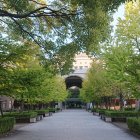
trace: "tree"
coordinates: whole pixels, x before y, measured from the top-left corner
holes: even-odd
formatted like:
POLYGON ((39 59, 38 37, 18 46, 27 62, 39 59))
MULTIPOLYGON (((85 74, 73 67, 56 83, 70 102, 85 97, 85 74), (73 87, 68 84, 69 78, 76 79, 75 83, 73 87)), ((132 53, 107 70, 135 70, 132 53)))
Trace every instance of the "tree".
POLYGON ((122 3, 126 0, 120 0, 116 2, 115 0, 104 0, 95 1, 97 0, 92 1, 88 0, 89 1, 82 0, 78 1, 74 0, 69 1, 69 0, 60 1, 54 0, 53 1, 29 0, 20 1, 14 0, 1 1, 0 6, 1 4, 0 12, 1 30, 6 34, 10 34, 15 40, 15 38, 21 41, 23 37, 24 38, 28 39, 33 41, 43 48, 46 46, 46 42, 51 41, 57 42, 56 48, 61 45, 67 44, 67 39, 71 40, 75 45, 74 45, 78 50, 85 49, 88 51, 90 50, 97 49, 96 46, 99 42, 103 41, 107 36, 110 29, 109 25, 110 13, 114 11, 122 3))
MULTIPOLYGON (((71 45, 73 44, 70 44, 65 46, 65 45, 62 46, 57 49, 55 49, 48 54, 47 59, 46 56, 43 54, 47 54, 48 49, 47 48, 47 47, 44 48, 43 53, 41 57, 41 62, 45 69, 49 70, 53 75, 60 74, 60 75, 64 75, 68 74, 72 71, 72 67, 74 59, 74 55, 75 51, 73 46, 71 45)), ((47 44, 51 46, 49 47, 55 48, 55 44, 53 42, 50 42, 47 44)))
POLYGON ((112 47, 114 46, 110 47, 109 47, 104 54, 104 58, 103 58, 105 63, 105 67, 107 72, 108 78, 109 76, 112 80, 113 84, 112 84, 114 89, 113 91, 120 99, 120 106, 122 110, 123 105, 123 101, 125 98, 127 92, 126 92, 129 87, 131 84, 130 80, 132 79, 126 71, 127 67, 129 63, 130 57, 132 53, 132 51, 128 46, 127 48, 123 46, 118 46, 112 47))
POLYGON ((99 103, 101 106, 101 102, 105 104, 108 109, 109 102, 108 98, 113 95, 111 85, 111 81, 112 83, 111 79, 108 78, 106 74, 106 69, 104 69, 104 66, 102 61, 101 60, 95 61, 93 61, 92 65, 87 75, 87 79, 85 80, 84 80, 83 84, 83 88, 81 94, 82 99, 89 102, 93 102, 97 104, 98 107, 99 103))
MULTIPOLYGON (((16 89, 15 85, 15 81, 13 81, 13 75, 15 74, 15 70, 22 68, 24 68, 26 63, 30 60, 31 56, 36 57, 32 55, 35 53, 36 49, 35 45, 34 48, 29 46, 32 45, 28 42, 27 41, 21 44, 18 43, 11 40, 5 39, 2 37, 0 37, 0 95, 6 95, 6 96, 14 98, 15 96, 16 89)), ((1 111, 2 113, 2 110, 1 111)))
POLYGON ((132 90, 135 96, 136 97, 140 97, 139 94, 140 73, 140 66, 139 62, 140 58, 140 27, 139 23, 140 19, 140 12, 139 14, 140 8, 140 2, 137 0, 135 1, 134 1, 126 3, 125 8, 125 12, 124 19, 119 19, 118 26, 116 31, 117 39, 117 43, 123 46, 127 49, 131 50, 131 54, 129 54, 129 58, 128 63, 125 69, 125 71, 130 77, 131 75, 131 79, 130 83, 131 83, 130 87, 132 90))

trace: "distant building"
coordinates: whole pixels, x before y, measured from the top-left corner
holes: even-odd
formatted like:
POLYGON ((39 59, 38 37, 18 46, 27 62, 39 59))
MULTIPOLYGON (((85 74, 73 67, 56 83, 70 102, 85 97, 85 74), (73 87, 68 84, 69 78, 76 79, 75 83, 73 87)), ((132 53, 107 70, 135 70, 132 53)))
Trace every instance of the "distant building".
POLYGON ((0 103, 3 110, 7 110, 11 109, 14 102, 14 99, 11 98, 3 95, 4 96, 0 96, 0 103))
POLYGON ((82 83, 85 78, 87 71, 91 66, 92 63, 94 58, 93 57, 89 57, 89 56, 85 54, 87 53, 78 53, 80 54, 76 54, 74 59, 75 61, 73 63, 73 69, 74 71, 68 75, 66 75, 64 76, 67 90, 69 91, 69 95, 65 103, 66 108, 81 108, 85 105, 84 104, 81 100, 79 96, 80 92, 80 88, 82 88, 82 83))
POLYGON ((85 54, 87 53, 78 53, 80 54, 76 54, 74 60, 76 61, 74 62, 73 63, 73 68, 74 70, 83 69, 89 69, 91 66, 91 64, 93 60, 93 58, 91 58, 87 55, 85 54))

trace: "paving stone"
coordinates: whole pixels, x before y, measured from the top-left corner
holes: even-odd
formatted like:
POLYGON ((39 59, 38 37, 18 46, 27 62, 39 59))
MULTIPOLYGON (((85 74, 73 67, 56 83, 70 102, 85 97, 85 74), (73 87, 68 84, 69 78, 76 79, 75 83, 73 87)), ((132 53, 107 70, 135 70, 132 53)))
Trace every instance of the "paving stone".
POLYGON ((92 113, 87 112, 84 110, 66 110, 61 112, 53 114, 53 116, 49 117, 47 117, 41 121, 18 128, 12 135, 2 138, 0 138, 2 140, 138 140, 140 139, 130 134, 126 131, 122 129, 121 129, 114 125, 110 123, 102 121, 98 116, 93 116, 92 113))

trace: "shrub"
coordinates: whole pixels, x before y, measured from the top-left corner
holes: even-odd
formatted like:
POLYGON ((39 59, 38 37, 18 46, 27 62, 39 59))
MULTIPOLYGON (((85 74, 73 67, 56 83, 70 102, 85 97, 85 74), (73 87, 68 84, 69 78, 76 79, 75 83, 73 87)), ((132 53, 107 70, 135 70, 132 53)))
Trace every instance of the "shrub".
POLYGON ((92 112, 97 112, 97 108, 92 108, 92 112))
POLYGON ((124 108, 125 111, 134 111, 136 109, 134 108, 124 108))
POLYGON ((37 113, 35 112, 10 112, 12 113, 7 113, 3 115, 6 116, 15 117, 16 119, 29 118, 33 118, 37 116, 37 113))
POLYGON ((45 109, 41 110, 33 110, 39 115, 44 115, 45 113, 49 113, 49 110, 45 109))
POLYGON ((132 111, 105 111, 105 115, 109 117, 136 117, 140 116, 140 112, 132 111))
POLYGON ((109 111, 106 109, 98 109, 100 108, 96 109, 96 112, 100 113, 98 114, 100 115, 104 115, 106 111, 109 111))
POLYGON ((130 131, 134 132, 140 135, 140 118, 128 118, 127 121, 128 129, 129 127, 130 131))
POLYGON ((2 134, 6 133, 12 129, 15 123, 15 121, 14 117, 0 117, 0 134, 2 134))
POLYGON ((61 109, 60 108, 56 108, 56 111, 60 111, 61 109))
POLYGON ((49 112, 51 112, 55 113, 56 111, 56 109, 54 108, 49 108, 49 112))

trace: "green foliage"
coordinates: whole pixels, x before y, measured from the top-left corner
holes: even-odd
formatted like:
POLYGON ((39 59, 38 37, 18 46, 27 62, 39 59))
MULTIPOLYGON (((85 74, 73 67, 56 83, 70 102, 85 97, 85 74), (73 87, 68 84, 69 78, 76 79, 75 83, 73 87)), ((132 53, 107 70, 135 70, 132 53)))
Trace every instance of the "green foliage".
POLYGON ((140 112, 132 111, 105 111, 105 115, 109 117, 117 117, 115 118, 120 117, 136 117, 140 116, 140 112))
POLYGON ((128 118, 127 121, 128 129, 129 127, 130 131, 134 132, 138 134, 140 134, 140 118, 128 118))
POLYGON ((40 110, 34 110, 35 113, 36 111, 38 115, 43 115, 44 117, 45 113, 49 113, 49 109, 42 109, 40 110))
POLYGON ((55 113, 56 111, 56 109, 54 108, 49 108, 49 112, 51 112, 55 113))
MULTIPOLYGON (((94 101, 98 102, 105 98, 112 97, 118 97, 120 98, 119 103, 121 110, 123 106, 123 101, 128 98, 134 97, 139 99, 140 95, 139 89, 140 89, 139 85, 140 81, 140 62, 139 64, 140 56, 140 39, 139 41, 140 36, 139 25, 140 17, 139 13, 140 9, 140 2, 138 1, 133 1, 131 2, 127 2, 125 8, 125 14, 123 19, 119 19, 116 31, 115 37, 110 39, 109 37, 108 41, 110 41, 107 45, 104 43, 100 46, 102 50, 99 56, 92 65, 88 73, 86 78, 83 83, 83 88, 81 89, 81 93, 80 95, 82 99, 86 102, 90 102, 94 101)), ((87 8, 89 3, 92 5, 92 3, 96 3, 95 1, 92 1, 88 3, 87 4, 85 0, 80 2, 81 6, 83 1, 85 4, 82 8, 85 10, 87 8)), ((105 4, 109 2, 107 1, 103 1, 101 2, 99 1, 97 2, 100 6, 105 4)))
POLYGON ((130 78, 129 79, 129 87, 130 87, 133 94, 136 98, 139 98, 140 92, 139 92, 140 74, 140 66, 139 62, 140 58, 140 39, 139 41, 140 35, 140 30, 139 26, 140 16, 139 10, 140 12, 140 3, 138 0, 136 1, 126 3, 125 8, 125 12, 124 19, 119 19, 117 31, 116 29, 117 41, 117 43, 124 48, 128 50, 128 48, 130 53, 127 59, 127 63, 125 63, 125 73, 127 73, 128 74, 130 78))
POLYGON ((88 103, 90 101, 100 102, 101 98, 101 97, 108 96, 106 97, 112 96, 112 90, 111 86, 110 86, 112 82, 111 78, 107 77, 106 74, 106 70, 104 68, 104 64, 100 61, 101 62, 97 62, 100 60, 95 60, 97 61, 93 61, 92 65, 87 75, 87 79, 83 82, 83 87, 81 91, 81 95, 80 95, 82 99, 86 101, 86 99, 88 103))
MULTIPOLYGON (((109 25, 111 18, 111 13, 115 11, 121 3, 125 3, 125 0, 117 0, 119 1, 112 0, 87 0, 89 1, 81 0, 80 1, 74 0, 68 1, 70 0, 59 1, 55 0, 51 1, 40 0, 36 2, 37 1, 23 0, 25 1, 7 0, 1 2, 0 14, 1 20, 1 25, 0 27, 1 31, 8 35, 8 37, 21 42, 24 39, 28 40, 33 41, 42 48, 47 47, 48 53, 54 50, 54 48, 51 50, 47 44, 50 40, 56 43, 55 49, 57 50, 60 46, 66 45, 65 46, 69 45, 67 40, 70 40, 72 42, 75 52, 82 50, 98 52, 99 43, 105 40, 108 36, 110 32, 110 25, 109 25)), ((73 52, 70 53, 73 54, 73 52)))
POLYGON ((100 114, 98 115, 104 115, 107 110, 108 109, 104 109, 98 108, 94 111, 100 114))
POLYGON ((15 119, 22 119, 29 118, 33 118, 37 116, 37 113, 35 112, 10 112, 12 113, 8 113, 4 114, 4 116, 9 117, 15 117, 15 119))
POLYGON ((19 44, 12 41, 10 41, 6 39, 0 38, 0 80, 0 94, 3 95, 7 95, 12 97, 14 92, 15 86, 13 80, 13 76, 17 70, 18 69, 24 68, 27 67, 27 62, 31 62, 31 58, 33 58, 37 52, 34 46, 34 50, 30 45, 32 45, 28 42, 23 43, 25 44, 19 44))
POLYGON ((14 117, 3 117, 1 118, 0 116, 0 135, 3 134, 7 133, 8 132, 12 129, 13 129, 15 122, 15 121, 14 117))
POLYGON ((104 54, 103 55, 103 60, 105 61, 106 75, 113 82, 110 82, 112 89, 113 94, 119 97, 120 98, 120 102, 121 108, 123 103, 122 102, 123 98, 130 98, 132 96, 131 91, 132 93, 132 89, 129 87, 132 87, 132 77, 128 74, 126 70, 131 58, 132 51, 129 47, 119 46, 112 47, 114 46, 107 48, 104 54))
POLYGON ((134 111, 136 109, 134 108, 130 108, 128 107, 123 109, 126 111, 134 111))

